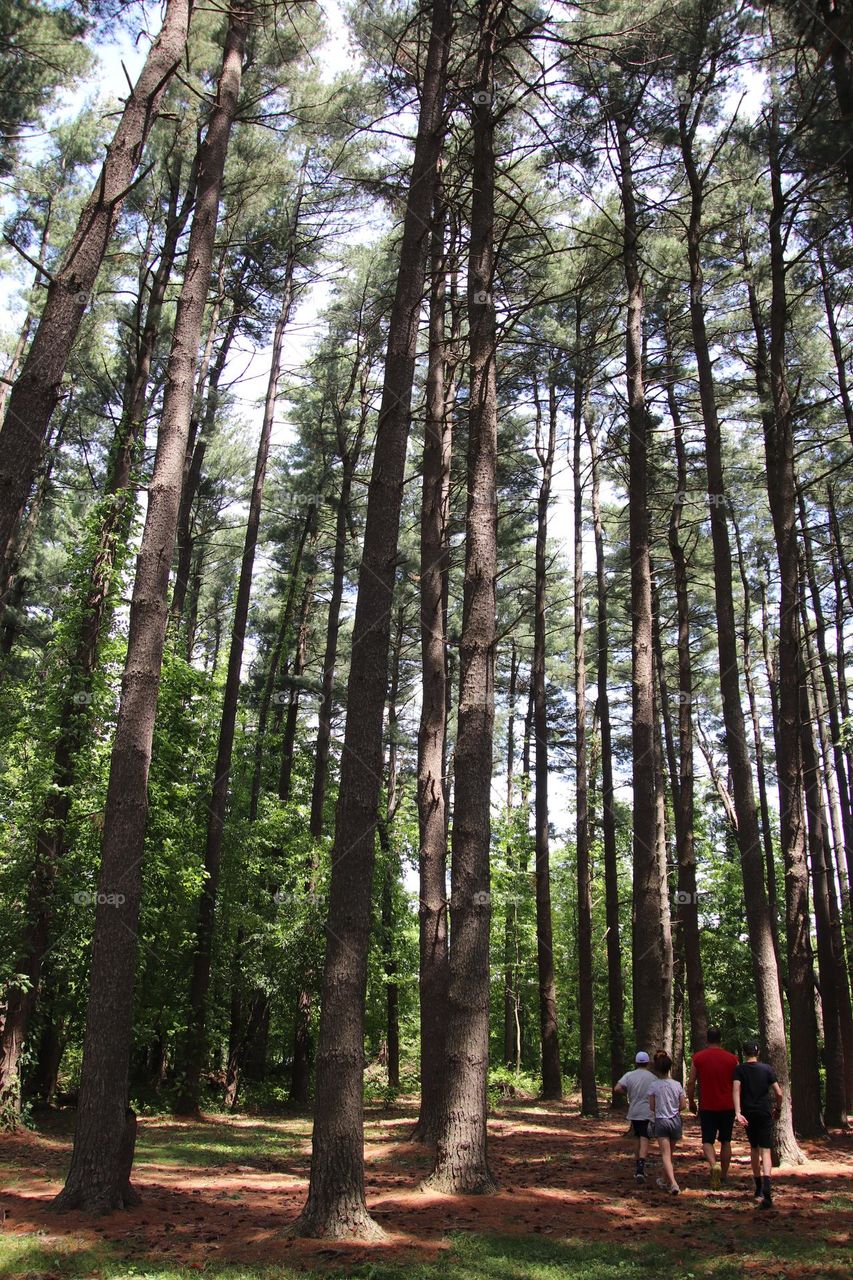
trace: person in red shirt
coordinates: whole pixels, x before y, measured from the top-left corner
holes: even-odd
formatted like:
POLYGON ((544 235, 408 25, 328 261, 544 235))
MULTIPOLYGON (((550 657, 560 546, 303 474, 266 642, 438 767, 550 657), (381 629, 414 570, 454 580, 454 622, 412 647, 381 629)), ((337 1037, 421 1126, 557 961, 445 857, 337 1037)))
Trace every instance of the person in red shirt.
POLYGON ((726 1179, 731 1158, 731 1141, 735 1118, 733 1103, 733 1082, 735 1069, 738 1065, 738 1057, 722 1048, 721 1031, 714 1026, 707 1030, 707 1047, 693 1055, 686 1093, 691 1112, 696 1113, 695 1090, 698 1081, 699 1091, 698 1110, 701 1128, 703 1151, 709 1166, 711 1188, 717 1191, 726 1179), (718 1135, 720 1142, 720 1161, 718 1165, 715 1146, 718 1135))

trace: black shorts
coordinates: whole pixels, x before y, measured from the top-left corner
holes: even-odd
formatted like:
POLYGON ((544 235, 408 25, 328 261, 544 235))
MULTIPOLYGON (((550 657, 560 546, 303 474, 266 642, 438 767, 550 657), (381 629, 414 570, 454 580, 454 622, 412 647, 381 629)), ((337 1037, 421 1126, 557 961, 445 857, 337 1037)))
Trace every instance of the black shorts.
POLYGON ((723 1143, 731 1142, 735 1118, 735 1110, 707 1110, 699 1109, 699 1115, 701 1130, 702 1142, 706 1144, 714 1144, 719 1134, 719 1140, 723 1143))
POLYGON ((767 1112, 750 1111, 744 1113, 747 1123, 747 1135, 751 1148, 771 1149, 772 1145, 772 1127, 773 1123, 771 1114, 767 1112))
POLYGON ((649 1132, 650 1124, 650 1120, 633 1120, 631 1123, 633 1127, 633 1133, 636 1138, 647 1138, 650 1136, 649 1132))

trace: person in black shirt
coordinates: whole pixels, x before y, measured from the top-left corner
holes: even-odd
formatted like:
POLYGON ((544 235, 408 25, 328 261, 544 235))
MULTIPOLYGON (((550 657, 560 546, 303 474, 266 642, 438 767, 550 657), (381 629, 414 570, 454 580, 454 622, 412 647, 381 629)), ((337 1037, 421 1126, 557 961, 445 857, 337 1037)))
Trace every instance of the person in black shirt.
POLYGON ((771 1152, 773 1119, 778 1118, 781 1108, 782 1090, 771 1067, 758 1061, 759 1044, 752 1041, 743 1045, 744 1062, 735 1068, 733 1082, 733 1100, 737 1123, 745 1127, 750 1144, 752 1170, 755 1183, 755 1203, 762 1209, 770 1209, 772 1205, 771 1181, 772 1157, 771 1152))

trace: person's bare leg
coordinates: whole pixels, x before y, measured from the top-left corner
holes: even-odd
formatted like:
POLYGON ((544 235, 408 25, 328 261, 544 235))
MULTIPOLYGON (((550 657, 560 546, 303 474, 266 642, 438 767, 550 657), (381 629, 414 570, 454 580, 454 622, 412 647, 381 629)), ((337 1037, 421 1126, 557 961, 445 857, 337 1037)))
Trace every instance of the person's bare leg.
POLYGON ((716 1153, 714 1143, 703 1143, 702 1146, 705 1157, 710 1169, 713 1169, 716 1163, 716 1153))
POLYGON ((726 1180, 731 1160, 732 1150, 732 1143, 730 1142, 721 1142, 720 1153, 721 1176, 723 1181, 726 1180))
POLYGON ((670 1187, 675 1184, 671 1143, 669 1138, 661 1136, 659 1139, 659 1143, 664 1174, 664 1178, 670 1187))
POLYGON ((772 1151, 768 1148, 760 1148, 760 1156, 762 1176, 762 1193, 763 1203, 765 1207, 770 1206, 772 1202, 771 1175, 772 1169, 772 1151))

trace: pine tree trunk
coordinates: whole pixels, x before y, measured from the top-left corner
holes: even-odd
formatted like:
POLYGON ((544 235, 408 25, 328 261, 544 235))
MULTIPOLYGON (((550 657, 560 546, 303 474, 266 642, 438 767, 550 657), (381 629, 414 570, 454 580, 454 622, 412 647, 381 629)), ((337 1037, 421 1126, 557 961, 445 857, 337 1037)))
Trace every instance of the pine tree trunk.
MULTIPOLYGON (((817 1032, 814 998, 814 970, 811 942, 800 710, 801 637, 799 627, 799 561, 797 541, 797 506, 792 413, 785 366, 785 339, 787 307, 783 235, 786 208, 776 150, 776 121, 770 127, 770 169, 772 204, 769 228, 771 284, 769 374, 772 409, 762 413, 768 490, 780 578, 779 645, 779 717, 777 739, 777 771, 780 805, 780 839, 785 870, 788 1001, 790 1010, 791 1085, 794 1126, 798 1135, 813 1136, 822 1133, 817 1032)), ((755 308, 756 334, 762 330, 755 308)))
MULTIPOLYGON (((845 878, 839 875, 842 898, 840 906, 836 894, 832 850, 834 845, 839 869, 843 872, 837 843, 842 837, 839 817, 832 818, 828 827, 822 803, 821 776, 812 723, 816 723, 824 763, 823 782, 828 793, 832 766, 821 698, 819 671, 811 642, 807 612, 802 597, 801 612, 805 645, 804 659, 811 677, 812 706, 809 702, 809 683, 805 670, 802 677, 803 741, 804 778, 812 880, 814 890, 817 933, 821 1000, 824 1005, 824 973, 831 968, 828 1004, 836 1004, 840 1043, 840 1106, 834 1097, 835 1083, 829 1072, 830 1036, 825 1034, 826 1087, 824 1124, 845 1123, 846 1114, 853 1112, 853 1013, 848 976, 849 955, 843 925, 845 878)), ((823 1005, 824 1028, 833 1014, 823 1005)), ((833 815, 833 798, 828 794, 828 808, 833 815)))
POLYGON ((468 281, 470 386, 465 560, 451 858, 451 935, 446 1042, 446 1096, 441 1128, 437 1138, 435 1169, 424 1185, 448 1194, 483 1194, 496 1189, 487 1160, 487 1083, 489 1048, 490 809, 494 708, 494 650, 496 631, 497 494, 496 489, 497 435, 496 325, 494 298, 494 190, 495 176, 492 62, 496 15, 486 0, 480 6, 479 46, 473 111, 473 184, 468 281))
MULTIPOLYGON (((583 489, 581 467, 584 399, 586 392, 581 371, 577 368, 574 381, 573 427, 574 625, 574 686, 576 717, 576 839, 578 914, 578 953, 581 1114, 595 1116, 599 1114, 597 1092, 594 1023, 591 867, 589 817, 589 785, 587 761, 585 616, 583 549, 583 489)), ((580 303, 576 301, 575 351, 580 350, 581 322, 580 303)))
MULTIPOLYGON (((521 1070, 521 1031, 520 966, 518 913, 520 881, 519 859, 511 838, 507 848, 507 868, 510 879, 510 892, 506 903, 504 937, 504 1063, 517 1072, 521 1070)), ((511 641, 510 674, 508 697, 507 758, 507 820, 511 821, 515 798, 514 766, 515 746, 515 706, 520 663, 515 638, 511 641)))
MULTIPOLYGON (((815 926, 820 984, 820 999, 823 1026, 826 1091, 822 1120, 826 1127, 841 1127, 845 1122, 845 1060, 841 1032, 841 993, 838 980, 840 976, 835 957, 829 882, 832 871, 827 832, 822 807, 817 758, 812 727, 807 687, 804 671, 801 686, 802 708, 800 726, 804 773, 805 796, 815 913, 815 926)), ((846 973, 842 962, 840 969, 846 985, 846 973)))
POLYGON ((648 484, 648 429, 643 370, 643 285, 639 262, 637 213, 633 181, 631 148, 624 119, 618 115, 614 122, 619 148, 619 178, 623 212, 623 264, 627 289, 626 364, 628 395, 629 532, 631 567, 632 664, 633 913, 632 975, 635 1036, 638 1044, 660 1047, 666 1042, 662 1012, 661 985, 665 972, 661 909, 662 890, 657 846, 654 729, 654 687, 648 484))
POLYGON ((291 558, 289 585, 276 636, 271 649, 259 706, 254 753, 248 818, 250 822, 256 822, 263 781, 263 767, 269 711, 275 697, 280 694, 280 690, 276 690, 282 654, 290 632, 301 565, 306 542, 310 540, 312 546, 316 535, 316 509, 313 504, 307 508, 295 549, 291 558))
POLYGON ((624 986, 622 969, 621 933, 613 769, 613 759, 608 680, 610 646, 607 601, 607 589, 600 494, 600 470, 597 441, 593 429, 588 425, 587 434, 591 457, 592 489, 591 501, 596 559, 597 630, 597 693, 596 706, 601 742, 602 794, 602 826, 604 854, 606 924, 607 928, 608 1019, 611 1083, 618 1081, 626 1070, 624 1016, 624 986))
POLYGON ((397 707, 399 691, 400 664, 404 627, 404 610, 402 604, 398 609, 388 702, 388 756, 386 776, 387 801, 385 818, 379 822, 379 833, 384 862, 381 898, 381 918, 383 957, 386 987, 386 1064, 388 1085, 392 1088, 400 1087, 399 987, 397 980, 397 963, 395 953, 394 908, 394 887, 399 874, 399 859, 394 850, 391 838, 392 825, 399 803, 397 788, 398 774, 398 732, 397 707))
POLYGON ((387 664, 405 460, 418 331, 437 167, 443 136, 445 87, 451 14, 449 0, 434 0, 409 195, 406 205, 395 296, 390 321, 383 390, 368 497, 362 563, 359 578, 347 696, 347 712, 332 863, 326 952, 316 1079, 316 1108, 308 1201, 294 1229, 303 1235, 331 1237, 382 1234, 365 1209, 363 1152, 363 1026, 375 836, 382 765, 382 726, 387 684, 387 664))
POLYGON ((298 718, 300 683, 304 673, 309 629, 309 619, 314 593, 314 579, 312 575, 306 580, 300 610, 300 616, 291 686, 288 698, 288 707, 283 734, 278 788, 278 798, 284 805, 290 800, 298 718))
POLYGON ((337 506, 331 589, 327 618, 326 643, 322 669, 322 683, 318 714, 318 728, 314 751, 314 764, 309 829, 314 841, 322 838, 325 822, 325 799, 331 738, 335 668, 345 572, 352 480, 356 460, 347 449, 342 448, 343 471, 337 506))
POLYGON ((690 275, 690 312, 693 343, 697 361, 700 403, 704 427, 709 509, 714 561, 714 583, 720 677, 727 756, 732 782, 747 923, 753 967, 761 1044, 783 1090, 782 1112, 774 1133, 776 1154, 783 1163, 798 1163, 803 1160, 793 1132, 784 1012, 764 872, 764 864, 741 697, 733 591, 732 555, 726 516, 721 436, 711 358, 705 320, 701 258, 703 185, 693 158, 693 134, 687 129, 686 106, 679 110, 679 130, 683 157, 691 194, 691 209, 687 240, 687 252, 690 275))
POLYGON ((240 680, 269 450, 281 372, 283 341, 292 306, 293 262, 284 280, 280 308, 274 329, 270 371, 250 497, 232 629, 212 793, 209 804, 204 866, 206 880, 199 899, 181 1092, 176 1109, 179 1114, 197 1114, 202 1076, 207 1055, 206 1021, 216 906, 230 774, 240 690, 240 680))
POLYGON ((124 200, 132 186, 151 127, 157 118, 163 96, 185 52, 193 0, 169 0, 160 33, 151 47, 137 81, 127 99, 95 186, 79 217, 74 234, 49 285, 45 304, 20 374, 10 394, 0 444, 0 598, 6 595, 18 528, 37 471, 50 420, 60 396, 62 380, 73 345, 124 200))
POLYGON ((65 1187, 54 1202, 57 1208, 107 1211, 127 1204, 125 1129, 142 860, 146 820, 148 776, 167 618, 168 575, 173 552, 183 465, 192 402, 193 376, 210 273, 224 165, 240 87, 247 22, 243 14, 231 11, 216 102, 201 150, 196 204, 168 369, 157 448, 131 606, 128 647, 109 776, 77 1125, 72 1162, 65 1187))
POLYGON ((848 775, 843 747, 839 701, 826 642, 826 622, 814 564, 811 539, 804 499, 800 489, 798 496, 805 571, 815 623, 814 633, 819 659, 819 667, 813 673, 818 709, 825 777, 830 797, 830 811, 833 816, 833 838, 839 857, 839 881, 842 891, 842 902, 853 930, 850 893, 853 882, 853 813, 848 775), (821 714, 825 698, 826 715, 821 714), (840 857, 843 849, 844 861, 840 857))
POLYGON ((684 429, 677 397, 668 315, 665 319, 668 406, 673 426, 677 469, 676 494, 670 516, 668 539, 675 583, 679 688, 678 693, 678 769, 671 771, 678 868, 676 904, 676 921, 679 935, 678 948, 685 970, 690 1026, 691 1046, 694 1052, 707 1043, 708 1020, 701 953, 694 834, 693 691, 687 556, 681 542, 681 520, 687 496, 687 460, 684 442, 684 429))
POLYGON ((92 679, 97 665, 100 642, 110 615, 116 566, 126 545, 133 509, 132 466, 144 428, 146 398, 154 352, 160 330, 162 309, 179 239, 194 199, 194 178, 179 210, 177 177, 171 192, 166 232, 158 266, 154 273, 138 350, 129 366, 122 413, 112 443, 104 497, 92 516, 99 521, 90 569, 84 581, 78 634, 69 663, 69 688, 61 708, 52 768, 52 785, 47 795, 36 835, 36 852, 28 898, 27 923, 15 972, 27 975, 26 987, 13 987, 6 992, 3 1025, 0 1035, 0 1115, 13 1125, 20 1109, 19 1059, 38 999, 42 959, 49 948, 52 927, 54 886, 65 851, 65 834, 76 776, 78 754, 91 727, 92 679))
MULTIPOLYGON (((542 444, 542 416, 537 389, 533 387, 537 411, 536 449, 542 471, 537 507, 537 529, 535 553, 535 574, 534 645, 532 670, 535 744, 534 785, 535 879, 537 956, 542 1067, 542 1096, 546 1099, 559 1099, 562 1095, 562 1087, 553 949, 550 874, 548 791, 548 730, 545 669, 546 634, 546 591, 548 510, 556 440, 556 394, 552 385, 549 389, 549 419, 547 443, 542 444)), ((582 855, 579 840, 578 857, 578 876, 582 855)))
MULTIPOLYGON (((200 421, 196 412, 192 414, 183 478, 176 536, 176 565, 170 610, 170 618, 174 624, 181 622, 187 609, 187 599, 193 600, 193 574, 195 543, 191 532, 193 508, 202 477, 204 460, 208 444, 214 428, 219 402, 219 385, 238 327, 240 313, 235 305, 230 316, 216 356, 204 380, 206 387, 203 416, 200 421)), ((186 625, 188 655, 192 653, 190 633, 195 628, 186 625)), ((215 329, 215 317, 218 312, 215 308, 210 330, 212 339, 215 329)), ((190 607, 188 623, 195 611, 190 607)), ((197 380, 198 388, 203 384, 200 376, 197 380)))
POLYGON ((422 696, 418 743, 417 797, 419 826, 419 963, 421 1096, 419 1117, 412 1138, 432 1145, 436 1141, 442 1110, 448 975, 446 877, 447 853, 447 785, 445 776, 447 733, 447 635, 448 517, 452 437, 452 419, 448 393, 447 352, 445 316, 447 257, 445 246, 446 203, 440 181, 433 208, 428 357, 420 530, 420 617, 422 696))

